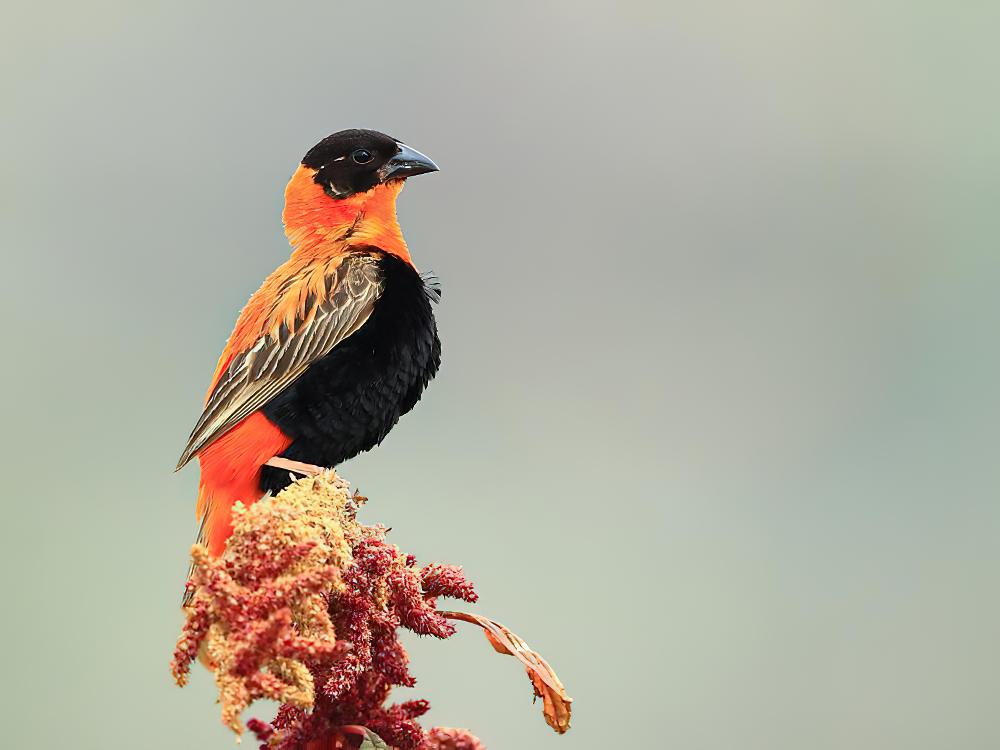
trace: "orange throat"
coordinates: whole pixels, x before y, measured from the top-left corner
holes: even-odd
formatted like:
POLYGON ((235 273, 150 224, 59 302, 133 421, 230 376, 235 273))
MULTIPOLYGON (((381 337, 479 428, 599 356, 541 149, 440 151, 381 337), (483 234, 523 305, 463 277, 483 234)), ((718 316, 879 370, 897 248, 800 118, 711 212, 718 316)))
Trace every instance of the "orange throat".
POLYGON ((329 257, 346 251, 349 247, 371 245, 397 256, 413 265, 396 216, 396 199, 403 186, 403 180, 392 180, 363 193, 358 193, 342 199, 332 199, 314 179, 315 171, 300 164, 285 189, 285 207, 282 215, 286 235, 294 250, 293 257, 312 258, 329 257))

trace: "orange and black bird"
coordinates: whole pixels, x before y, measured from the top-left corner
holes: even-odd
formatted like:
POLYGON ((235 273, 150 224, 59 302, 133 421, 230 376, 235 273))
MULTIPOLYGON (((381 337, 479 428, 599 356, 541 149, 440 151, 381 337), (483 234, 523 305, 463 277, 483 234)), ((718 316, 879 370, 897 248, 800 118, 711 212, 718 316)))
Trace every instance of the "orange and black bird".
POLYGON ((331 134, 308 151, 286 187, 283 222, 292 253, 248 300, 219 359, 201 415, 178 462, 178 470, 197 455, 201 468, 197 513, 200 523, 199 539, 217 556, 231 533, 231 508, 238 500, 248 505, 292 482, 288 469, 266 465, 270 461, 286 467, 292 462, 330 468, 380 443, 402 415, 410 411, 439 367, 441 348, 431 305, 440 299, 440 288, 432 275, 421 275, 413 264, 396 217, 396 201, 406 178, 439 169, 428 157, 391 137, 375 131, 355 129, 331 134))

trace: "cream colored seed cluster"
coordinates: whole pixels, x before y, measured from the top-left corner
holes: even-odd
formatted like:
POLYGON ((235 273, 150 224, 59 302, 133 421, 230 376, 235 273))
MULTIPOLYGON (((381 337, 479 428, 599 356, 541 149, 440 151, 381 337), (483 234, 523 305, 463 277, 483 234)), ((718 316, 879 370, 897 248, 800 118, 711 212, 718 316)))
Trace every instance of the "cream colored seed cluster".
POLYGON ((185 625, 179 638, 171 666, 177 684, 186 684, 193 659, 200 658, 215 675, 224 723, 238 733, 244 730, 239 715, 258 697, 306 708, 313 706, 315 691, 312 677, 303 660, 332 659, 342 654, 327 608, 328 593, 341 588, 340 574, 352 564, 351 545, 366 533, 355 519, 356 506, 345 481, 332 472, 324 476, 301 479, 275 496, 246 507, 237 503, 233 513, 233 533, 221 558, 213 559, 202 545, 192 547, 194 597, 187 608, 185 625))

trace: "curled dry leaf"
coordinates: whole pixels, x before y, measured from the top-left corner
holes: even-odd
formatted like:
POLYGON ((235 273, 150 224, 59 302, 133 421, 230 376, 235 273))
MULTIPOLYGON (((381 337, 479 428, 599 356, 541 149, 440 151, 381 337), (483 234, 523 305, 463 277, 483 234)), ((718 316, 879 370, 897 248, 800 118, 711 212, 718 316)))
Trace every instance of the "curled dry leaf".
POLYGON ((536 696, 543 698, 543 713, 548 724, 558 733, 565 733, 570 725, 572 699, 567 694, 562 684, 548 663, 536 652, 530 649, 522 639, 500 623, 482 616, 464 612, 446 611, 441 613, 447 618, 474 624, 482 628, 489 642, 498 653, 512 655, 523 664, 532 683, 536 696))

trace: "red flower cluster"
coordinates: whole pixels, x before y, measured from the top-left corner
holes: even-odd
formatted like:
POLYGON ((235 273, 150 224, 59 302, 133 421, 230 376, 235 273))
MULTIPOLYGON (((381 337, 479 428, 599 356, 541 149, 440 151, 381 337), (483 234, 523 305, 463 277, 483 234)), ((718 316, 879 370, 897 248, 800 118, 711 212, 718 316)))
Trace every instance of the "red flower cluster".
POLYGON ((318 662, 312 665, 314 681, 320 686, 312 712, 289 705, 282 706, 267 737, 269 750, 292 750, 334 747, 345 726, 363 725, 397 750, 417 750, 425 740, 424 732, 415 720, 430 708, 422 699, 384 706, 393 686, 413 687, 415 680, 408 672, 408 656, 396 634, 400 626, 418 634, 446 638, 455 632, 454 626, 435 608, 436 597, 449 597, 474 602, 478 596, 457 566, 417 567, 412 556, 403 556, 396 547, 376 537, 361 539, 352 550, 354 563, 342 574, 343 590, 331 593, 329 609, 338 637, 353 645, 344 658, 329 665, 318 662))
POLYGON ((256 697, 271 697, 283 703, 271 724, 253 718, 247 725, 267 750, 485 750, 466 729, 435 728, 425 732, 416 720, 430 708, 424 699, 387 704, 392 688, 414 686, 406 652, 398 637, 399 628, 444 639, 454 634, 456 619, 480 626, 497 652, 514 656, 523 663, 549 723, 559 734, 568 730, 571 701, 549 664, 506 627, 478 615, 438 610, 439 597, 474 602, 479 597, 458 566, 432 564, 420 567, 414 558, 386 541, 386 527, 360 525, 355 512, 367 499, 347 493, 347 484, 334 474, 297 481, 277 496, 235 511, 233 534, 222 557, 214 560, 200 544, 193 548, 192 598, 171 667, 179 684, 185 684, 191 664, 197 657, 216 674, 224 723, 241 733, 240 714, 256 697))
POLYGON ((421 750, 486 750, 479 740, 463 729, 436 727, 428 731, 421 750))

